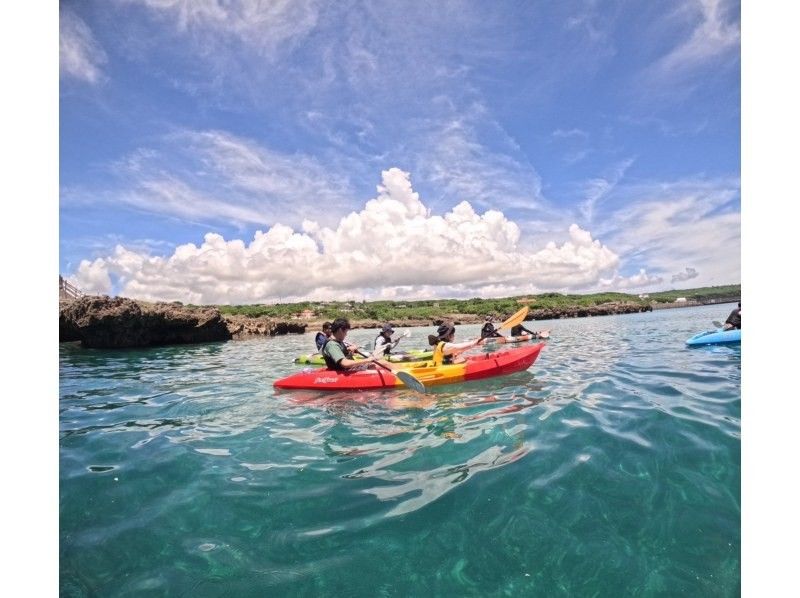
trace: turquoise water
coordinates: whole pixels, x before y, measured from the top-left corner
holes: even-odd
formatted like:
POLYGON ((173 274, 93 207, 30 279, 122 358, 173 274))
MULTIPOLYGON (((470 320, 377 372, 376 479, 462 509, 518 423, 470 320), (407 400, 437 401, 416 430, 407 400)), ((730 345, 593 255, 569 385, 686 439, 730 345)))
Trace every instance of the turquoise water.
MULTIPOLYGON (((313 349, 313 333, 278 338, 124 351, 85 350, 68 343, 60 346, 60 583, 62 596, 141 596, 737 596, 740 591, 740 476, 741 350, 738 345, 687 349, 683 341, 726 317, 732 305, 534 323, 553 332, 544 351, 527 373, 439 388, 423 399, 407 391, 341 394, 274 391, 271 382, 298 369, 291 359, 313 349)), ((404 347, 421 346, 432 328, 414 328, 404 347)), ((477 335, 479 326, 459 326, 456 339, 477 335)), ((349 339, 372 340, 373 331, 352 330, 349 339)))

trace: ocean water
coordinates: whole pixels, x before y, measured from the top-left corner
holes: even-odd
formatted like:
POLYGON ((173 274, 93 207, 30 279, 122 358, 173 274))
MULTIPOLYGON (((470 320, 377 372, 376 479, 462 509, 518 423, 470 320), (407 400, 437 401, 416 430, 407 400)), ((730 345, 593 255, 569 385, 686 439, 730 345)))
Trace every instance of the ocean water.
MULTIPOLYGON (((726 317, 732 304, 617 316, 535 322, 536 329, 550 328, 553 336, 529 371, 492 379, 436 388, 425 398, 404 390, 366 393, 275 392, 273 381, 300 368, 291 359, 313 349, 313 333, 265 339, 133 350, 90 350, 63 343, 60 348, 59 570, 62 596, 736 596, 740 593, 741 346, 686 348, 683 341, 726 317)), ((422 346, 431 328, 414 328, 398 349, 422 346)), ((477 335, 479 326, 458 326, 457 340, 477 335)), ((352 330, 349 340, 372 341, 374 331, 352 330)))

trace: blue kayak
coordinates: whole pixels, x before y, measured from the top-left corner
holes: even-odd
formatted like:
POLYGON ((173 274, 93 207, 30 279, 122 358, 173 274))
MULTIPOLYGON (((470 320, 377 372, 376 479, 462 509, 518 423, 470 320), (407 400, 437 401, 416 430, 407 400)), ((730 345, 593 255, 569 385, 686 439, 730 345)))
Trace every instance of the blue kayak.
POLYGON ((690 346, 696 346, 729 343, 741 343, 741 329, 733 329, 729 330, 717 329, 696 334, 687 340, 686 344, 690 346))

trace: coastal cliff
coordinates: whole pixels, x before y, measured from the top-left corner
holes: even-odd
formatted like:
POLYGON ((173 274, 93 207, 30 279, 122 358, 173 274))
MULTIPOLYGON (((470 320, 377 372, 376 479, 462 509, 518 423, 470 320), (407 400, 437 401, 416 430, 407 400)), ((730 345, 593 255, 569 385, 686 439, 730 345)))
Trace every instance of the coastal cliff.
POLYGON ((112 298, 105 296, 84 296, 74 300, 59 302, 59 342, 80 341, 85 348, 124 348, 221 341, 256 335, 272 335, 304 332, 307 325, 274 321, 267 318, 247 318, 239 316, 223 316, 216 307, 189 307, 177 302, 169 303, 163 302, 151 303, 122 298, 112 298))

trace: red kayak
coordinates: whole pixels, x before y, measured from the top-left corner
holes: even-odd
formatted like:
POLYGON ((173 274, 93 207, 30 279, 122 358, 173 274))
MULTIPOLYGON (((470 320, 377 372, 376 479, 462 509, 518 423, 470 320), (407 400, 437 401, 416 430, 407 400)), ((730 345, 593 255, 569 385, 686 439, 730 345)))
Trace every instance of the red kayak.
MULTIPOLYGON (((414 364, 397 365, 398 371, 408 372, 425 386, 446 384, 504 375, 528 369, 535 361, 545 344, 540 343, 533 345, 503 351, 469 356, 463 363, 436 366, 431 362, 422 362, 414 364)), ((322 368, 298 372, 274 382, 275 388, 288 389, 341 390, 365 390, 405 388, 404 383, 393 373, 382 368, 343 372, 322 368)))

